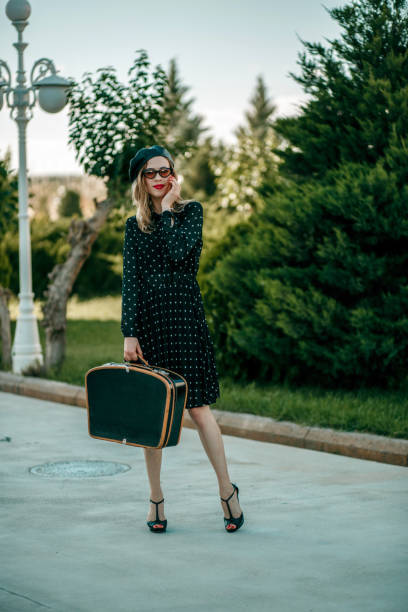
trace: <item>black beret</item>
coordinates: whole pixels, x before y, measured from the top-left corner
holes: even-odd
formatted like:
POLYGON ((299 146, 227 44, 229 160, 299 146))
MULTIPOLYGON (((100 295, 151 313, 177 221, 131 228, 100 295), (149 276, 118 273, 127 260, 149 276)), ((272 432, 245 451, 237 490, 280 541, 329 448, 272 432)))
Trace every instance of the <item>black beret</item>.
POLYGON ((148 160, 154 157, 159 156, 163 156, 169 159, 173 167, 174 165, 173 160, 169 152, 163 147, 159 145, 154 145, 150 147, 145 147, 138 150, 134 157, 130 160, 129 169, 129 176, 131 183, 135 180, 141 169, 148 160))

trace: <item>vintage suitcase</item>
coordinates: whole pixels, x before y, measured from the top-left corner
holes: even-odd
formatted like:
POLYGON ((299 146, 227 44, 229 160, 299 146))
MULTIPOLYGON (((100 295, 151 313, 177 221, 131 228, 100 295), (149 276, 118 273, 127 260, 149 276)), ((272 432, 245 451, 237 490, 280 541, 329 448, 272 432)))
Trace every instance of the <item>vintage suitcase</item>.
POLYGON ((188 387, 186 379, 179 374, 166 368, 149 365, 147 361, 140 357, 137 361, 119 363, 111 362, 90 369, 85 376, 86 399, 88 415, 88 427, 89 435, 96 438, 131 445, 149 448, 160 448, 177 445, 180 439, 184 416, 184 409, 187 401, 188 387))

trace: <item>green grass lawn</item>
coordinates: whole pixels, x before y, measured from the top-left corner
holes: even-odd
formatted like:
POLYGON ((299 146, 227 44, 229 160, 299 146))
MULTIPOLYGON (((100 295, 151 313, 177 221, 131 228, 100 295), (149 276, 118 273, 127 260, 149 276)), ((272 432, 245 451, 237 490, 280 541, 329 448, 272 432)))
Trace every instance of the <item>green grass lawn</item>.
MULTIPOLYGON (((330 391, 309 387, 298 387, 294 388, 273 384, 258 384, 254 382, 244 385, 223 377, 220 372, 220 388, 221 396, 212 407, 222 410, 255 414, 312 426, 330 427, 338 430, 366 432, 408 439, 408 385, 404 390, 390 391, 367 389, 356 391, 330 391)), ((120 328, 120 297, 115 296, 79 302, 74 298, 69 299, 68 314, 66 359, 60 371, 48 374, 48 378, 84 386, 85 372, 91 368, 109 361, 123 362, 123 339, 120 328)), ((18 305, 13 301, 10 305, 13 339, 18 305)), ((39 323, 40 340, 44 351, 44 331, 39 323)), ((36 301, 35 308, 38 319, 42 318, 40 306, 36 301)))

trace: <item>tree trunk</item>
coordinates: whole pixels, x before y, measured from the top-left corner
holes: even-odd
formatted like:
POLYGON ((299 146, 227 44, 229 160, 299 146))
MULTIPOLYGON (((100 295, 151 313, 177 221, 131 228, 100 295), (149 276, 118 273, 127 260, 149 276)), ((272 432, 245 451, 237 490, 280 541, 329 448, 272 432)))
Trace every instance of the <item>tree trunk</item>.
POLYGON ((47 290, 43 292, 47 299, 42 307, 43 317, 41 324, 45 329, 46 350, 45 359, 45 369, 46 373, 51 368, 59 368, 62 364, 65 356, 66 336, 66 318, 67 302, 74 283, 84 263, 91 252, 92 246, 113 207, 113 203, 109 198, 101 202, 95 202, 96 210, 93 216, 88 219, 73 219, 69 228, 68 241, 71 245, 71 249, 66 260, 63 264, 57 264, 48 275, 50 282, 47 290))
POLYGON ((7 371, 11 366, 11 336, 10 315, 8 305, 9 300, 12 294, 10 289, 0 286, 0 321, 1 331, 2 353, 1 357, 2 361, 2 368, 7 371))

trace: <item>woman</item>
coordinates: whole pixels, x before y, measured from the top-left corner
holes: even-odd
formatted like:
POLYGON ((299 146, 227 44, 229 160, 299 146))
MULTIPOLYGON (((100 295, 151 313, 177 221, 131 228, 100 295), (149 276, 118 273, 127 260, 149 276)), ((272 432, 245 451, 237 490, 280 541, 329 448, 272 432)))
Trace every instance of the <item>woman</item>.
MULTIPOLYGON (((229 532, 238 530, 245 521, 238 500, 239 488, 229 479, 221 431, 209 407, 220 395, 213 345, 205 318, 201 293, 196 277, 202 245, 203 208, 200 202, 193 200, 182 200, 172 157, 166 149, 158 145, 140 149, 130 161, 129 174, 133 202, 137 213, 126 220, 123 260, 122 313, 121 328, 124 339, 124 361, 137 360, 140 354, 150 364, 169 368, 180 373, 188 382, 188 396, 186 406, 198 430, 200 438, 218 479, 225 529, 229 532)), ((147 519, 148 527, 154 532, 165 532, 167 525, 164 512, 164 501, 160 478, 162 449, 143 448, 151 490, 151 504, 147 519)))

